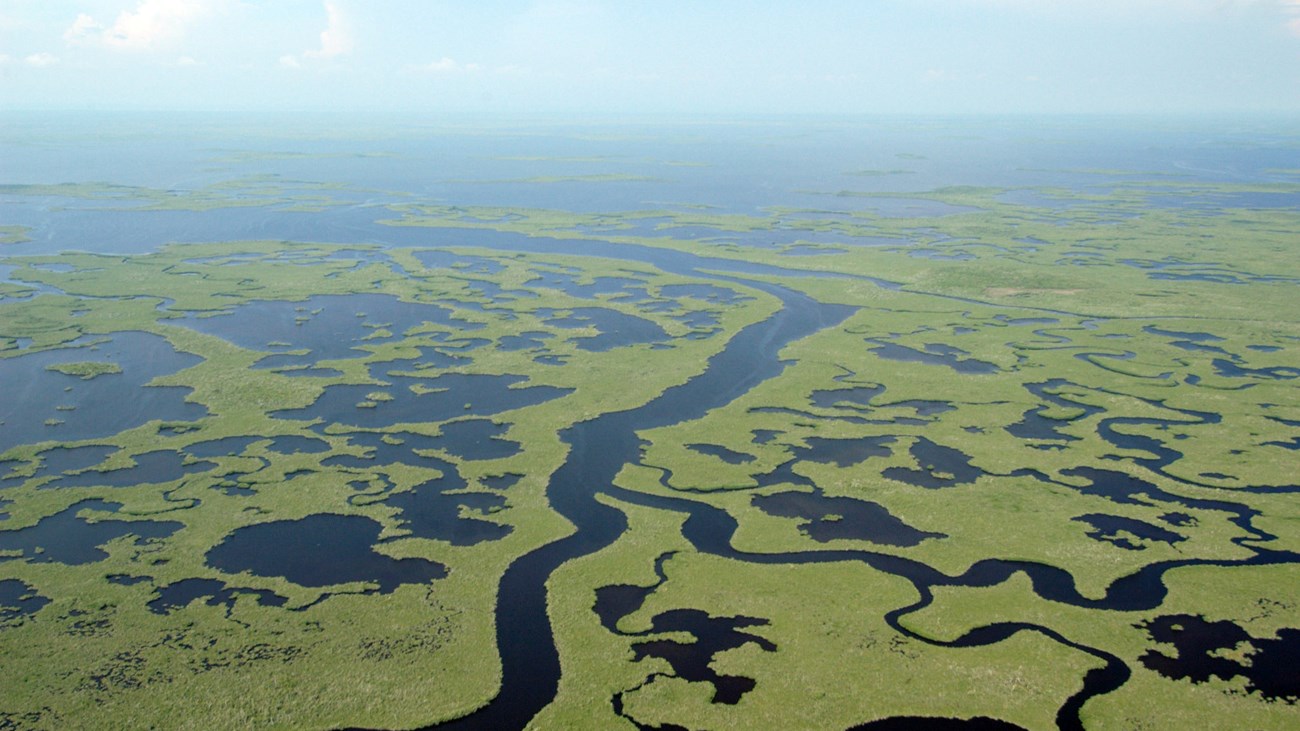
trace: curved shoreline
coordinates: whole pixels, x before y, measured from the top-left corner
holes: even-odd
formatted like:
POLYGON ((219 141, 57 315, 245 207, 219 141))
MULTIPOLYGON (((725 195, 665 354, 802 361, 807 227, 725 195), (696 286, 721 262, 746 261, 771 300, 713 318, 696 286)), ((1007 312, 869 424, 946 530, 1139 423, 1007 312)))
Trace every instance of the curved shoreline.
POLYGON ((742 329, 710 360, 703 374, 672 388, 639 407, 626 411, 606 413, 563 430, 560 438, 571 446, 567 460, 552 476, 546 492, 552 508, 574 524, 576 532, 519 557, 503 573, 497 596, 497 641, 502 663, 502 685, 491 703, 466 716, 428 727, 432 729, 494 729, 523 728, 557 693, 561 668, 547 613, 547 578, 566 561, 598 551, 614 542, 627 527, 625 514, 594 499, 598 493, 614 494, 613 480, 625 464, 637 461, 641 443, 636 431, 695 418, 742 395, 755 385, 779 374, 786 367, 777 354, 786 344, 844 320, 854 308, 822 304, 805 295, 771 284, 744 282, 781 299, 784 307, 764 320, 742 329))
MULTIPOLYGON (((1132 673, 1124 661, 1103 651, 1076 643, 1045 626, 1009 622, 977 628, 951 642, 932 641, 901 626, 900 618, 930 605, 935 586, 987 587, 999 584, 1018 571, 1028 575, 1036 595, 1048 600, 1092 609, 1130 611, 1155 608, 1168 592, 1162 575, 1175 568, 1200 565, 1231 566, 1300 562, 1300 554, 1249 547, 1255 555, 1243 560, 1188 559, 1151 564, 1112 583, 1101 600, 1082 596, 1068 571, 1045 564, 989 558, 975 563, 959 576, 949 576, 915 559, 864 550, 829 550, 779 554, 757 554, 736 550, 730 543, 738 524, 727 512, 702 502, 630 491, 612 484, 622 465, 637 461, 641 444, 635 432, 692 419, 739 397, 759 382, 778 375, 786 365, 777 355, 784 345, 846 319, 854 307, 821 303, 800 292, 763 281, 744 278, 744 274, 838 275, 756 266, 649 247, 624 246, 602 254, 651 264, 672 273, 725 281, 764 291, 782 300, 782 310, 740 331, 698 376, 631 410, 606 413, 563 430, 560 437, 571 447, 567 460, 552 476, 546 492, 552 507, 575 525, 575 532, 518 558, 503 573, 497 597, 497 647, 502 659, 502 685, 490 703, 465 716, 425 727, 429 729, 521 729, 557 695, 561 666, 547 615, 546 580, 568 560, 593 553, 613 543, 628 526, 625 514, 594 499, 599 492, 632 503, 688 514, 681 533, 697 551, 747 562, 776 564, 857 561, 910 582, 922 597, 917 603, 888 612, 884 619, 893 630, 932 645, 971 646, 999 641, 1019 631, 1033 631, 1102 660, 1106 664, 1085 674, 1082 688, 1057 711, 1060 728, 1082 729, 1079 712, 1089 699, 1113 691, 1132 673)), ((525 238, 513 245, 497 241, 488 247, 533 251, 537 244, 525 238)), ((559 241, 579 244, 580 252, 565 251, 552 253, 588 253, 593 241, 559 241)), ((946 720, 976 728, 990 719, 946 720)), ((878 286, 897 289, 897 283, 871 279, 878 286)), ((1249 522, 1250 515, 1238 515, 1239 522, 1249 522)))

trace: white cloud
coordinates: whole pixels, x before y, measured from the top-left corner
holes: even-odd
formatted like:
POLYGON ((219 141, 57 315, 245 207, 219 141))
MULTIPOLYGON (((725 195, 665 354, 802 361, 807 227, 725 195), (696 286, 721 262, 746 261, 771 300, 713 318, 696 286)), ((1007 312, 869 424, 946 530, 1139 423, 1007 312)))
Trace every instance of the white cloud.
POLYGON ((327 16, 327 27, 320 34, 321 49, 305 51, 304 56, 310 58, 330 59, 350 53, 353 49, 354 42, 348 21, 336 3, 328 1, 324 3, 327 16))
POLYGON ((80 13, 62 37, 71 45, 98 45, 117 50, 148 50, 173 43, 182 37, 190 25, 210 11, 211 0, 140 0, 135 9, 121 12, 111 26, 105 26, 90 15, 80 13))
POLYGON ((197 60, 190 56, 179 56, 175 61, 174 64, 179 67, 195 67, 201 65, 197 60))
POLYGON ((459 69, 459 64, 451 58, 445 57, 440 60, 432 62, 422 67, 423 70, 436 73, 454 71, 459 69))
POLYGON ((29 55, 24 58, 24 62, 29 66, 40 68, 50 67, 59 63, 59 58, 48 52, 40 52, 29 55))
POLYGON ((351 53, 355 44, 349 20, 336 3, 326 0, 324 7, 327 18, 326 28, 319 34, 320 48, 307 50, 298 55, 287 54, 281 57, 278 62, 282 68, 297 69, 304 68, 306 62, 314 60, 330 60, 351 53))
POLYGON ((81 13, 76 18, 71 26, 63 33, 63 40, 69 44, 79 44, 87 41, 95 34, 103 30, 103 26, 86 13, 81 13))

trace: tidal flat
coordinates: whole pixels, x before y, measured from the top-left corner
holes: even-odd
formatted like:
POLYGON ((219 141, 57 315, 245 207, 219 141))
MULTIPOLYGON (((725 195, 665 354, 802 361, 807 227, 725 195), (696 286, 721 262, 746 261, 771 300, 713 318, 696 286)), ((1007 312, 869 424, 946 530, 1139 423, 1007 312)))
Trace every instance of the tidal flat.
POLYGON ((113 134, 92 137, 33 115, 9 114, 0 139, 0 671, 0 728, 749 728, 1292 729, 1300 722, 1300 228, 1297 129, 1281 121, 1072 119, 808 120, 692 125, 306 120, 292 131, 175 114, 164 132, 134 116, 107 120, 113 134))

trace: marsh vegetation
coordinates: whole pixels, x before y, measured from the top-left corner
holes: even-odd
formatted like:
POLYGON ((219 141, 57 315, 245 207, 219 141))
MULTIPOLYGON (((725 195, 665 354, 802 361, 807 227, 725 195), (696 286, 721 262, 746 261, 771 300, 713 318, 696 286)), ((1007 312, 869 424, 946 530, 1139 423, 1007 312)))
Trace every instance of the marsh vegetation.
POLYGON ((77 180, 13 180, 0 187, 0 383, 0 659, 10 679, 0 691, 0 726, 347 727, 878 728, 930 718, 1002 728, 1295 728, 1300 689, 1293 672, 1300 621, 1300 531, 1296 531, 1300 433, 1300 184, 1268 170, 1296 167, 1300 152, 1284 129, 1258 132, 1268 165, 1201 127, 1164 137, 1164 154, 1131 129, 1060 129, 1042 143, 1011 123, 950 121, 984 140, 962 152, 901 124, 813 125, 800 139, 763 125, 593 138, 556 128, 525 135, 396 129, 280 139, 201 130, 155 143, 180 169, 205 170, 185 186, 78 171, 77 180), (1183 156, 1234 159, 1233 173, 1189 172, 1183 156), (772 180, 757 177, 793 150, 803 167, 772 180), (428 170, 451 139, 465 148, 444 174, 428 170), (1034 159, 1028 168, 988 164, 1012 148, 1034 159), (1079 155, 1099 157, 1096 170, 1064 169, 1079 155))

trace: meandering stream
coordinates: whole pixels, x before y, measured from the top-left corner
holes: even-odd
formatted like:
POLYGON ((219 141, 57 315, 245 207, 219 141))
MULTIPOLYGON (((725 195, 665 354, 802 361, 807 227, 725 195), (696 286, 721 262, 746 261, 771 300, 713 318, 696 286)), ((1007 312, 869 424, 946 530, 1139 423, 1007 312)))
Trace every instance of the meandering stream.
MULTIPOLYGON (((854 308, 821 303, 789 288, 748 279, 744 275, 845 276, 783 269, 641 246, 605 246, 597 253, 594 242, 545 240, 547 253, 592 254, 650 263, 670 272, 751 286, 781 299, 782 309, 767 319, 741 330, 709 361, 705 372, 634 409, 604 414, 568 428, 560 435, 569 448, 568 460, 552 475, 546 492, 551 506, 575 525, 575 532, 515 560, 502 577, 497 596, 496 632, 502 667, 502 688, 489 704, 462 718, 427 727, 431 729, 523 729, 557 694, 561 664, 547 614, 547 579, 566 561, 593 553, 613 543, 628 527, 623 513, 596 500, 601 492, 627 502, 688 514, 682 534, 698 551, 742 561, 773 564, 859 561, 912 582, 922 598, 915 604, 890 611, 884 619, 897 632, 928 643, 961 648, 996 643, 1020 631, 1032 631, 1100 659, 1105 665, 1086 674, 1082 688, 1058 710, 1058 726, 1068 729, 1082 728, 1079 711, 1090 698, 1113 691, 1126 681, 1132 671, 1118 657, 1077 643, 1048 628, 1024 623, 1004 623, 978 628, 951 642, 937 642, 906 629, 899 619, 931 604, 936 586, 992 587, 1020 571, 1030 576, 1035 592, 1046 599, 1089 608, 1134 611, 1158 606, 1167 592, 1162 577, 1173 568, 1195 565, 1252 565, 1300 562, 1300 555, 1251 547, 1255 555, 1237 562, 1193 559, 1155 563, 1113 583, 1101 600, 1081 596, 1070 573, 1050 565, 992 559, 978 562, 960 576, 948 576, 921 562, 870 550, 829 550, 779 554, 756 554, 736 550, 730 543, 738 524, 727 512, 698 501, 640 493, 616 487, 612 481, 625 464, 637 462, 642 444, 636 432, 694 419, 730 402, 785 369, 778 352, 788 344, 846 320, 854 308)), ((541 241, 514 236, 492 236, 474 242, 492 248, 537 251, 541 241)), ((989 719, 948 720, 952 726, 1012 728, 989 719)), ((897 283, 871 279, 876 285, 896 289, 897 283)))
POLYGON ((787 344, 844 320, 853 310, 846 306, 824 305, 800 293, 770 284, 748 283, 783 300, 783 308, 768 319, 739 331, 721 352, 711 358, 704 373, 637 408, 626 411, 608 413, 570 427, 560 434, 571 450, 564 465, 552 475, 547 492, 552 507, 573 523, 576 532, 517 559, 502 576, 497 601, 497 639, 504 674, 499 695, 488 705, 471 715, 436 728, 520 729, 555 696, 561 668, 546 612, 546 580, 563 562, 598 551, 616 540, 627 527, 623 512, 596 501, 596 494, 618 492, 612 481, 625 464, 637 461, 641 444, 637 431, 697 418, 709 410, 727 404, 761 382, 779 374, 785 366, 777 354, 787 344))

